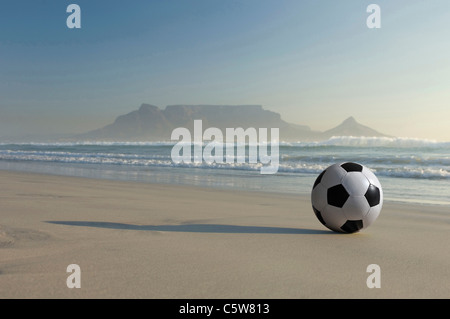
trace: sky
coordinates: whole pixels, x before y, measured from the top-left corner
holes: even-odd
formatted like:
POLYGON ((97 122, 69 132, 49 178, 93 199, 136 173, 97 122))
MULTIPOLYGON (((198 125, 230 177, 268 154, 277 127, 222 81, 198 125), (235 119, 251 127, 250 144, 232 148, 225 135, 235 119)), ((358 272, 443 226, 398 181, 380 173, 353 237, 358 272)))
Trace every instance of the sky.
POLYGON ((450 2, 446 0, 370 0, 304 0, 136 0, 130 1, 54 0, 2 1, 0 13, 0 137, 73 133, 81 133, 109 124, 118 116, 137 109, 144 102, 162 107, 177 104, 224 104, 228 105, 257 104, 278 113, 288 122, 310 126, 313 130, 324 130, 334 127, 351 115, 361 123, 389 135, 450 141, 450 2), (68 29, 66 7, 73 2, 81 7, 81 29, 68 29), (369 29, 365 21, 370 14, 365 10, 370 3, 378 4, 381 10, 381 28, 369 29))

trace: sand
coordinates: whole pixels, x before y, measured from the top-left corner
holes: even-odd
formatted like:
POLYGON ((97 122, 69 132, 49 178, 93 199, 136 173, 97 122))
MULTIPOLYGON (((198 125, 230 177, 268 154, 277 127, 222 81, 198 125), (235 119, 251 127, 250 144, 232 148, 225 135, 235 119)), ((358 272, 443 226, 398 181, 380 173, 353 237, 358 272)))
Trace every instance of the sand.
POLYGON ((449 298, 450 258, 449 240, 450 214, 448 207, 391 203, 386 201, 379 219, 368 228, 357 234, 336 234, 324 228, 313 215, 308 196, 286 195, 199 188, 173 185, 150 184, 0 171, 0 298, 289 298, 449 298), (380 268, 380 288, 367 288, 367 266, 376 263, 380 268), (66 281, 69 275, 66 267, 71 264, 79 264, 81 288, 68 288, 66 281))

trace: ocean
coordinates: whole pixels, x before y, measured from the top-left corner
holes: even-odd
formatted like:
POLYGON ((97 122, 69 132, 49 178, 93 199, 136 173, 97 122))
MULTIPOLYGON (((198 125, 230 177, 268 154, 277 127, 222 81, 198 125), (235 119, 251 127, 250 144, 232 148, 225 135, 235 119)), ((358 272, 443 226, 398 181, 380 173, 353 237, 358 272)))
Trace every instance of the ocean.
POLYGON ((383 187, 385 200, 403 202, 450 206, 450 142, 440 142, 413 138, 349 137, 334 137, 320 142, 280 142, 279 147, 280 160, 278 172, 273 175, 260 175, 260 163, 250 164, 247 157, 244 163, 215 164, 197 163, 174 163, 171 158, 171 151, 176 142, 100 142, 28 143, 0 143, 0 169, 83 177, 144 182, 189 185, 227 189, 284 193, 289 194, 309 195, 316 177, 326 168, 334 163, 350 161, 359 163, 371 169, 378 177, 383 187))

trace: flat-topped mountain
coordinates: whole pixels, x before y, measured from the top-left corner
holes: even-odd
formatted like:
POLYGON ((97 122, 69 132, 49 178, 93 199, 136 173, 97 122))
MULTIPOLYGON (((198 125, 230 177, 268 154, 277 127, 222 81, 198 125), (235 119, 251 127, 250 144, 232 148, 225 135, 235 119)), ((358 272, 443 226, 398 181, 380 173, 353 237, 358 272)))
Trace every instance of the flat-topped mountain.
POLYGON ((261 105, 170 105, 163 110, 156 106, 143 103, 139 109, 118 117, 114 122, 104 127, 76 136, 77 139, 125 141, 157 141, 170 140, 173 129, 180 127, 185 127, 192 131, 194 120, 202 120, 204 129, 215 126, 225 132, 226 128, 248 127, 263 128, 280 128, 280 140, 290 141, 319 140, 326 139, 332 136, 387 136, 357 122, 352 116, 338 126, 325 132, 313 131, 308 126, 289 123, 282 119, 279 113, 263 109, 261 105))

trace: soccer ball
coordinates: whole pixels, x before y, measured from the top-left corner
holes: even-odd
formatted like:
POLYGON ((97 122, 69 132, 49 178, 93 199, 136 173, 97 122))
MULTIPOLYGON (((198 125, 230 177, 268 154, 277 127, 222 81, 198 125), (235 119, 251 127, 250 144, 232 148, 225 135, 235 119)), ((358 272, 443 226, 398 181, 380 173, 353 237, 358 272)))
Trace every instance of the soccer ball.
POLYGON ((323 171, 317 178, 313 186, 311 197, 312 207, 316 216, 321 223, 328 228, 336 232, 351 233, 357 232, 369 226, 375 221, 381 212, 383 201, 383 193, 381 185, 374 173, 364 166, 360 164, 351 162, 347 162, 332 165, 323 171))

